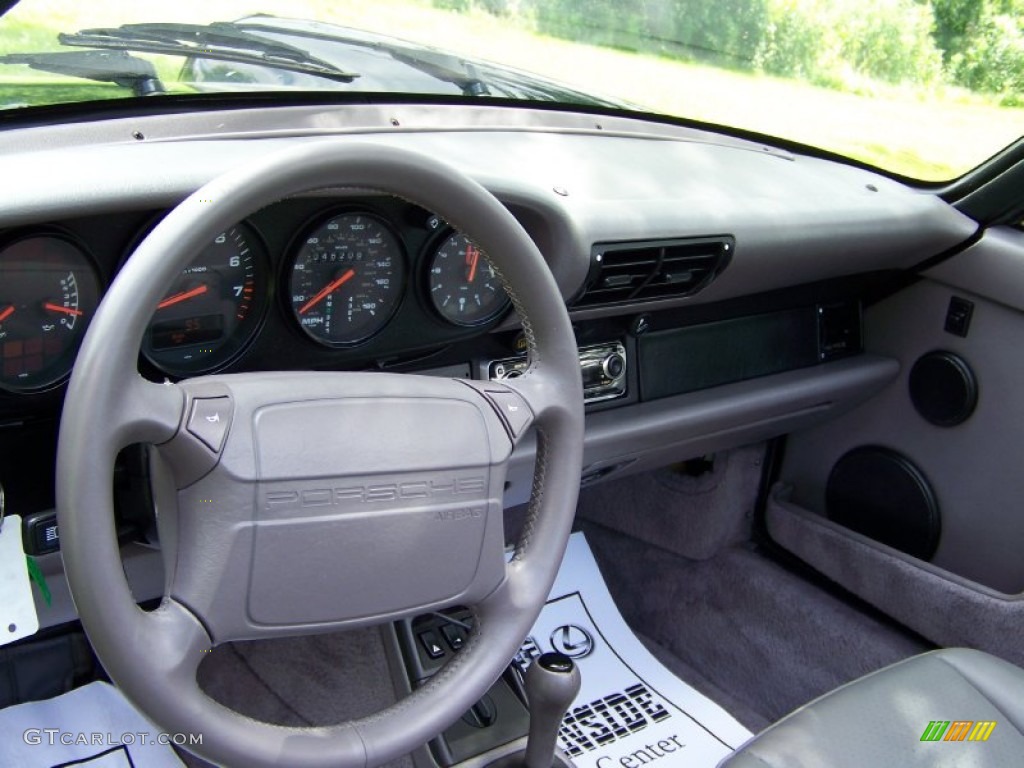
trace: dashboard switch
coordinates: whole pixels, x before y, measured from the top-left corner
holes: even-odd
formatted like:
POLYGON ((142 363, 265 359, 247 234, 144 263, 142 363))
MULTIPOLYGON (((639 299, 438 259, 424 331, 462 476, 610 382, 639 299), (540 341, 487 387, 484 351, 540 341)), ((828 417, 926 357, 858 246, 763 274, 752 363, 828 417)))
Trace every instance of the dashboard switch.
POLYGON ((51 510, 26 515, 23 519, 23 542, 26 554, 31 555, 42 555, 57 552, 60 548, 59 530, 55 512, 51 510))
POLYGON ((194 398, 186 429, 216 453, 220 452, 229 428, 232 416, 231 398, 227 397, 217 397, 213 398, 194 398))

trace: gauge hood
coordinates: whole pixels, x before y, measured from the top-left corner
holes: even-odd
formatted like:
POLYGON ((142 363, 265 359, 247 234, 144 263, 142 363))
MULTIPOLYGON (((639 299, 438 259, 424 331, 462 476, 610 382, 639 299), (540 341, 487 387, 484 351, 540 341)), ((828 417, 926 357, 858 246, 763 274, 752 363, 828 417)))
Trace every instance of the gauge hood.
POLYGON ((276 88, 347 90, 365 92, 491 97, 548 101, 617 108, 628 107, 624 103, 584 93, 561 84, 516 69, 461 57, 440 49, 334 24, 255 14, 232 22, 231 26, 249 35, 303 49, 313 56, 355 76, 351 85, 339 85, 311 75, 252 64, 217 61, 200 58, 188 59, 181 78, 190 81, 201 90, 238 90, 276 88))

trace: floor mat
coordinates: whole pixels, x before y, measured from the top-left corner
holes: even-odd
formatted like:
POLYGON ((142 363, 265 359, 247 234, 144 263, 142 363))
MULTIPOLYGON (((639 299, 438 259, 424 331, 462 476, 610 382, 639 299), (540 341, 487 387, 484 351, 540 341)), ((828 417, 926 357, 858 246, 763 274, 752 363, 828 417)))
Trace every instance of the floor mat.
POLYGON ((572 536, 550 598, 520 652, 519 661, 523 665, 547 650, 556 650, 573 657, 581 670, 582 689, 563 721, 559 736, 560 745, 580 768, 604 768, 609 765, 684 766, 688 768, 713 768, 719 761, 752 734, 722 708, 671 673, 647 649, 625 623, 609 593, 583 533, 572 536))
POLYGON ((182 768, 183 765, 167 742, 184 737, 162 734, 138 712, 116 688, 104 682, 95 682, 51 699, 12 706, 0 711, 0 765, 22 768, 52 768, 67 766, 90 768, 182 768))

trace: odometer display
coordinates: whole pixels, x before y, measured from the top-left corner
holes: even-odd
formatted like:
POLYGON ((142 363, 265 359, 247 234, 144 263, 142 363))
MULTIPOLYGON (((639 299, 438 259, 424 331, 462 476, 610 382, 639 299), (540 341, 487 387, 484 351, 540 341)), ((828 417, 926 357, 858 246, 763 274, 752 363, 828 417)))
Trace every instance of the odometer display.
POLYGON ((403 250, 397 238, 383 221, 367 213, 343 213, 332 217, 314 227, 301 241, 293 262, 289 282, 290 304, 295 318, 304 332, 320 343, 331 346, 348 346, 367 340, 385 326, 400 303, 405 276, 403 250))
POLYGON ((150 327, 151 334, 150 339, 152 350, 156 353, 197 344, 211 344, 219 342, 224 336, 224 317, 215 314, 154 323, 150 327))

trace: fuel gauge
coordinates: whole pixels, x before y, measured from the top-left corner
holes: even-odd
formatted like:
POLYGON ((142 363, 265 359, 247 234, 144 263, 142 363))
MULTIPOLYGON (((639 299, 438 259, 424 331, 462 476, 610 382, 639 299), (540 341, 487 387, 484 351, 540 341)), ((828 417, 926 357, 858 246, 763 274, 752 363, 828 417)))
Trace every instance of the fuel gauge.
POLYGON ((0 389, 18 392, 38 391, 57 383, 69 373, 86 327, 97 307, 99 298, 99 280, 88 257, 80 247, 59 235, 35 235, 16 240, 0 250, 0 389))

